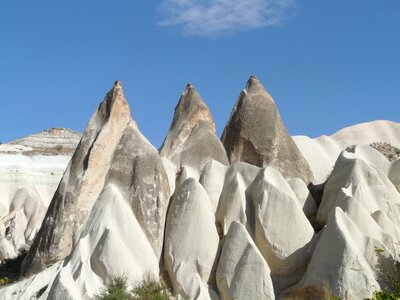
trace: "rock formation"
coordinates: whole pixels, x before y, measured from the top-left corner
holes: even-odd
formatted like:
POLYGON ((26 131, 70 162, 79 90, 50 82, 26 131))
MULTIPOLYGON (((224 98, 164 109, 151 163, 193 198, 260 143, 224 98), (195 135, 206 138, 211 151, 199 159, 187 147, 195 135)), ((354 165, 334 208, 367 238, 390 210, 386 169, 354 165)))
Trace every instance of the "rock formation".
POLYGON ((137 126, 131 118, 129 106, 125 99, 120 82, 116 82, 96 111, 90 121, 54 196, 40 230, 23 264, 23 274, 35 273, 57 261, 66 257, 76 245, 83 225, 86 221, 94 204, 108 184, 114 184, 121 188, 121 192, 131 204, 136 216, 149 237, 157 256, 161 255, 165 215, 168 203, 169 191, 168 181, 160 159, 156 151, 139 132, 137 126))
POLYGON ((22 252, 26 251, 30 246, 39 229, 49 204, 68 163, 80 139, 80 134, 66 128, 52 128, 0 146, 0 254, 0 261, 13 258, 22 252))
POLYGON ((359 299, 371 297, 373 292, 388 287, 380 272, 382 262, 375 248, 394 261, 400 261, 400 161, 386 155, 388 137, 391 145, 400 145, 399 124, 381 121, 348 129, 329 137, 325 136, 314 140, 304 137, 295 138, 297 144, 317 175, 315 183, 307 185, 312 177, 308 166, 284 126, 274 102, 258 81, 253 76, 236 104, 222 138, 227 151, 215 135, 215 126, 210 112, 192 85, 188 85, 177 105, 171 127, 160 151, 156 150, 140 132, 132 117, 120 83, 116 82, 92 117, 59 183, 45 217, 44 213, 69 158, 64 152, 50 153, 58 142, 71 153, 75 134, 65 129, 54 129, 0 147, 0 261, 12 258, 31 246, 23 264, 23 276, 16 282, 0 288, 0 299, 92 299, 115 277, 125 276, 131 288, 147 279, 166 282, 171 296, 177 299, 282 299, 285 295, 312 290, 315 295, 331 294, 346 299, 359 299), (362 128, 370 128, 372 134, 363 133, 362 128), (53 181, 49 171, 56 172, 53 181))
POLYGON ((374 145, 393 160, 398 156, 396 152, 400 145, 400 124, 389 121, 380 120, 371 122, 359 124, 342 129, 332 135, 328 136, 324 135, 314 139, 304 136, 294 136, 293 139, 305 158, 308 162, 312 170, 314 177, 314 184, 324 183, 332 171, 333 167, 341 152, 350 146, 361 145, 374 145))
POLYGON ((275 297, 272 281, 270 275, 270 269, 268 265, 257 248, 244 226, 237 222, 233 222, 226 236, 216 274, 218 289, 223 300, 236 299, 274 299, 275 297))
POLYGON ((280 116, 274 100, 266 91, 256 77, 252 76, 249 80, 245 90, 241 92, 225 128, 221 140, 224 145, 231 163, 238 161, 243 161, 260 167, 270 165, 277 169, 287 178, 294 177, 299 177, 308 184, 312 180, 313 176, 308 164, 290 136, 280 116))
POLYGON ((191 299, 197 298, 202 299, 210 298, 207 283, 213 281, 214 265, 217 255, 219 240, 216 228, 214 224, 214 210, 206 191, 195 179, 189 178, 183 182, 176 192, 172 200, 167 219, 165 238, 164 258, 167 271, 171 280, 174 293, 178 293, 191 299))
POLYGON ((208 108, 193 85, 188 84, 179 101, 176 107, 173 119, 168 133, 160 150, 160 155, 170 159, 176 166, 181 167, 185 165, 200 171, 209 159, 213 159, 225 165, 229 164, 223 145, 215 135, 216 131, 214 122, 211 114, 208 108))

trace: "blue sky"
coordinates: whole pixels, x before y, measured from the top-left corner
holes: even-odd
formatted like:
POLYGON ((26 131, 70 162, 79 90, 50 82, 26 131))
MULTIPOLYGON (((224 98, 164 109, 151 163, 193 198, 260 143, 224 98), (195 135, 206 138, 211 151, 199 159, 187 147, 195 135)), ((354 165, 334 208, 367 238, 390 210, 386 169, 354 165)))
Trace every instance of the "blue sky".
POLYGON ((285 123, 292 135, 303 134, 313 137, 334 132, 349 125, 371 120, 384 119, 400 122, 400 0, 331 1, 303 0, 91 0, 0 0, 0 141, 5 142, 52 127, 66 127, 82 132, 94 110, 117 78, 121 80, 134 117, 143 133, 156 147, 160 146, 167 132, 179 97, 188 82, 194 83, 214 115, 219 135, 224 128, 236 99, 250 75, 256 75, 275 99, 285 123))

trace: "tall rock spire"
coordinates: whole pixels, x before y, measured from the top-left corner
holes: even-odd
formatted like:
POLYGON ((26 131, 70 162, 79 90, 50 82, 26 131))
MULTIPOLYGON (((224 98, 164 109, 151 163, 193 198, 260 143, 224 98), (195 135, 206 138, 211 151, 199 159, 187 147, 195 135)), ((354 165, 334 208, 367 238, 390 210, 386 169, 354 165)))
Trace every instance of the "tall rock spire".
POLYGON ((234 107, 229 120, 224 130, 221 140, 224 145, 231 163, 238 161, 243 161, 260 167, 270 165, 276 168, 286 177, 301 177, 307 184, 311 181, 313 176, 309 166, 289 134, 279 114, 278 110, 274 101, 254 75, 248 81, 245 90, 242 91, 234 107))
POLYGON ((173 119, 168 133, 160 150, 160 155, 166 157, 174 162, 178 166, 188 165, 200 170, 209 159, 214 159, 226 165, 229 164, 223 145, 216 136, 216 131, 214 122, 211 113, 194 86, 190 82, 182 94, 176 107, 173 119))
POLYGON ((129 105, 124 96, 120 82, 116 81, 113 87, 107 94, 89 121, 81 140, 67 168, 49 207, 41 227, 24 263, 24 267, 28 273, 33 273, 63 258, 69 254, 76 240, 79 236, 79 228, 89 213, 94 203, 102 190, 107 172, 111 163, 113 153, 131 119, 129 105))
POLYGON ((131 118, 129 106, 123 94, 121 83, 117 81, 93 115, 72 158, 53 198, 41 227, 28 254, 23 263, 22 274, 27 275, 37 272, 69 255, 81 237, 81 232, 96 201, 110 191, 114 191, 130 204, 137 220, 152 246, 156 255, 160 257, 161 253, 166 212, 169 196, 169 188, 166 174, 157 151, 139 131, 136 124, 131 118))

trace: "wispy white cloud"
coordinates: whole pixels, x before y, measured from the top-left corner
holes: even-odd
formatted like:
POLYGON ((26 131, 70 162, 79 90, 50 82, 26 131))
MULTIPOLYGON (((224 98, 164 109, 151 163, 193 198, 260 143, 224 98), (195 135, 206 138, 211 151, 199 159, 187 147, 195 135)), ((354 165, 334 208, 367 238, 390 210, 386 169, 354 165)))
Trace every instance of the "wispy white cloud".
POLYGON ((193 36, 212 37, 218 37, 231 34, 236 32, 272 26, 279 26, 292 14, 297 0, 161 0, 160 10, 163 17, 159 24, 163 26, 172 27, 177 29, 185 35, 193 36))

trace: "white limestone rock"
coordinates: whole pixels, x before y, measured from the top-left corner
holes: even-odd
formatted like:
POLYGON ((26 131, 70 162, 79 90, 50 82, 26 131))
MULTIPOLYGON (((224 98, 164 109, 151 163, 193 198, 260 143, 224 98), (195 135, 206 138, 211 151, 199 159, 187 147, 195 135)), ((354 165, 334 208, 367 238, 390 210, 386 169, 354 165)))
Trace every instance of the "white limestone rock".
POLYGON ((358 158, 356 153, 343 152, 338 159, 331 175, 325 186, 323 198, 317 214, 317 220, 324 224, 326 223, 330 212, 337 205, 336 202, 342 197, 343 191, 361 203, 366 210, 371 214, 376 211, 381 210, 392 220, 398 219, 395 214, 400 209, 395 205, 400 205, 400 195, 393 185, 384 173, 362 159, 358 158))
POLYGON ((218 250, 219 239, 215 225, 214 210, 206 191, 195 179, 189 178, 180 186, 176 190, 168 212, 166 227, 164 249, 164 262, 172 284, 174 294, 180 294, 187 296, 191 299, 209 299, 210 297, 207 284, 214 281, 214 265, 218 250))
POLYGON ((256 177, 261 168, 259 168, 250 164, 242 162, 235 162, 227 171, 223 188, 221 194, 216 213, 216 221, 221 235, 225 235, 227 233, 232 221, 236 221, 247 227, 247 206, 246 189, 256 177))
POLYGON ((268 265, 254 243, 243 225, 233 220, 225 237, 216 274, 216 279, 220 295, 220 299, 226 300, 235 299, 275 299, 274 291, 270 273, 270 269, 268 265))
POLYGON ((111 278, 123 275, 131 285, 137 285, 145 278, 151 278, 158 282, 159 266, 159 260, 145 232, 136 217, 129 200, 125 196, 120 186, 109 182, 96 202, 87 220, 83 226, 79 240, 69 256, 48 268, 24 280, 0 290, 0 296, 5 296, 5 299, 29 299, 38 297, 40 299, 92 299, 111 278))
MULTIPOLYGON (((303 285, 313 285, 322 288, 329 288, 333 293, 342 298, 347 299, 363 299, 371 296, 373 291, 381 289, 374 276, 375 275, 371 266, 360 249, 364 247, 365 237, 344 212, 341 208, 337 207, 330 214, 329 220, 315 249, 305 275, 302 281, 303 285), (357 242, 363 242, 361 246, 357 242)), ((369 252, 374 254, 374 244, 370 244, 369 252)))
POLYGON ((70 162, 50 205, 40 230, 23 264, 23 274, 31 274, 37 272, 68 255, 74 246, 80 234, 80 228, 90 212, 102 189, 115 150, 123 134, 131 119, 129 106, 125 99, 120 82, 117 81, 93 115, 87 126, 80 142, 70 162))
POLYGON ((69 255, 74 247, 78 245, 82 229, 94 205, 108 184, 113 184, 119 187, 124 199, 129 202, 137 220, 145 233, 157 256, 161 257, 166 212, 170 195, 168 179, 157 150, 149 143, 139 131, 136 124, 130 116, 129 106, 124 97, 120 83, 116 82, 113 88, 107 95, 90 121, 79 145, 63 178, 50 206, 47 215, 31 249, 24 261, 23 268, 23 274, 33 273, 69 255))
POLYGON ((218 205, 219 201, 224 185, 225 177, 228 167, 214 160, 210 160, 204 167, 200 176, 199 181, 203 186, 207 193, 210 199, 212 206, 216 212, 218 205))
POLYGON ((309 218, 315 215, 316 215, 318 208, 314 198, 313 197, 307 187, 305 183, 299 178, 292 178, 288 180, 288 183, 292 189, 299 203, 303 210, 303 211, 307 218, 309 218))
POLYGON ((167 175, 169 185, 170 195, 172 195, 175 190, 177 168, 169 159, 165 157, 161 157, 161 160, 164 167, 165 171, 167 175))
POLYGON ((247 189, 247 196, 252 207, 248 210, 252 212, 248 219, 253 237, 258 248, 263 255, 271 269, 272 278, 274 283, 275 292, 279 294, 283 290, 300 279, 304 273, 311 254, 312 239, 314 238, 314 230, 304 214, 295 195, 287 182, 278 171, 270 167, 262 169, 254 181, 247 189))
POLYGON ((47 208, 80 138, 80 134, 67 129, 59 128, 51 128, 40 133, 29 136, 0 146, 0 216, 7 231, 7 235, 2 243, 6 248, 0 248, 0 257, 12 258, 29 248, 44 218, 47 208), (12 252, 9 247, 4 245, 12 246, 12 252))
POLYGON ((330 136, 324 135, 314 139, 304 136, 293 136, 293 139, 303 155, 308 162, 314 175, 314 184, 324 183, 332 171, 336 161, 342 151, 348 147, 354 145, 369 145, 375 143, 387 143, 395 147, 400 148, 400 124, 395 122, 381 120, 369 122, 355 125, 342 129, 330 136))
POLYGON ((399 159, 392 163, 388 176, 390 180, 396 188, 399 193, 400 193, 400 159, 399 159))

